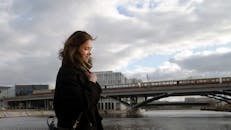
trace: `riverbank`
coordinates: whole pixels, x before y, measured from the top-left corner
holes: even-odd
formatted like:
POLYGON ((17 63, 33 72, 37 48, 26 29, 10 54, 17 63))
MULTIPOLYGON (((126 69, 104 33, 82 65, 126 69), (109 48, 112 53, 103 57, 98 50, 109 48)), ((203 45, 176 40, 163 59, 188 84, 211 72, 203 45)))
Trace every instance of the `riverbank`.
POLYGON ((201 108, 201 110, 214 111, 220 111, 231 112, 231 104, 225 104, 227 105, 219 106, 214 106, 201 108))
POLYGON ((216 111, 227 112, 231 112, 231 108, 224 108, 226 109, 222 108, 203 108, 200 110, 211 111, 216 111))
POLYGON ((0 118, 4 118, 17 117, 29 117, 44 116, 52 116, 54 115, 54 111, 42 110, 31 110, 27 109, 25 110, 19 109, 15 109, 17 110, 0 110, 0 118))
MULTIPOLYGON (((13 110, 0 110, 0 118, 4 118, 17 117, 43 117, 54 116, 55 114, 53 110, 41 110, 25 109, 15 109, 13 110)), ((100 111, 100 114, 104 117, 126 117, 127 115, 126 111, 100 111)))
MULTIPOLYGON (((22 109, 16 109, 12 110, 0 110, 0 118, 4 118, 19 117, 44 117, 53 116, 55 115, 54 111, 50 110, 40 110, 22 109)), ((128 111, 100 111, 100 115, 103 117, 138 117, 143 114, 140 114, 146 111, 139 111, 137 112, 132 114, 127 112, 128 111)), ((210 109, 206 108, 208 109, 201 109, 201 111, 216 111, 227 112, 231 112, 230 110, 228 110, 224 111, 224 109, 220 110, 216 109, 210 109)), ((152 110, 155 111, 161 111, 159 110, 152 110)), ((165 111, 169 111, 168 110, 165 110, 165 111)), ((173 110, 169 110, 170 111, 172 111, 173 110)))
MULTIPOLYGON (((4 118, 19 117, 44 117, 53 116, 55 115, 54 111, 50 110, 40 110, 24 109, 16 109, 12 110, 0 110, 0 118, 4 118)), ((99 111, 100 115, 103 117, 123 117, 134 116, 138 116, 139 114, 140 113, 136 113, 129 115, 125 110, 123 111, 99 111)))

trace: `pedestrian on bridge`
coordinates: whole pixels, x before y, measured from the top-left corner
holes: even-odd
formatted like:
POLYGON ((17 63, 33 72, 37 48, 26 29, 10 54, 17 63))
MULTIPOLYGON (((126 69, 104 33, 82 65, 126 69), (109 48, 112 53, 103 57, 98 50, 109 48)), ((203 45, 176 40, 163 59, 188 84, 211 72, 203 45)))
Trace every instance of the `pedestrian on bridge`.
POLYGON ((72 130, 76 129, 81 130, 103 130, 102 123, 102 118, 99 113, 97 108, 97 104, 100 98, 100 94, 102 91, 100 86, 97 82, 96 74, 90 71, 92 67, 91 57, 92 43, 94 39, 91 35, 84 31, 76 31, 68 38, 64 44, 64 48, 60 50, 59 55, 60 59, 62 60, 62 64, 58 72, 56 80, 56 84, 54 98, 54 108, 58 121, 57 125, 59 130, 72 130), (77 129, 75 127, 77 123, 77 129))

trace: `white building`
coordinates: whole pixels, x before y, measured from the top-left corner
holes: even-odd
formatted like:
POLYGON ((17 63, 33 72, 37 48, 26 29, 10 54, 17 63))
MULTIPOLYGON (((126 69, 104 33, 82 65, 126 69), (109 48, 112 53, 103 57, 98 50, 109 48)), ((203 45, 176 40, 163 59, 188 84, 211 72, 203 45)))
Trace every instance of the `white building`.
POLYGON ((134 79, 129 79, 122 74, 121 72, 105 71, 101 71, 99 72, 95 72, 97 76, 97 80, 99 84, 103 87, 106 85, 110 85, 121 84, 134 83, 141 82, 143 81, 133 78, 134 79))
POLYGON ((0 86, 0 99, 6 98, 9 97, 14 97, 15 95, 15 87, 11 86, 0 86))
MULTIPOLYGON (((99 84, 100 84, 102 88, 107 88, 104 86, 111 85, 123 84, 132 83, 136 83, 141 81, 142 80, 133 79, 129 79, 124 76, 121 72, 105 71, 101 71, 99 72, 95 72, 97 76, 97 80, 99 84)), ((114 111, 122 111, 126 109, 126 106, 122 104, 118 101, 113 99, 107 98, 105 99, 101 99, 98 105, 99 110, 114 111)))
POLYGON ((0 107, 1 109, 7 106, 3 101, 4 98, 13 97, 15 97, 15 87, 11 86, 13 87, 7 86, 0 86, 0 107))
POLYGON ((127 79, 121 72, 105 71, 101 71, 99 72, 95 72, 97 76, 97 80, 99 84, 103 87, 105 85, 120 84, 122 84, 127 83, 127 79))

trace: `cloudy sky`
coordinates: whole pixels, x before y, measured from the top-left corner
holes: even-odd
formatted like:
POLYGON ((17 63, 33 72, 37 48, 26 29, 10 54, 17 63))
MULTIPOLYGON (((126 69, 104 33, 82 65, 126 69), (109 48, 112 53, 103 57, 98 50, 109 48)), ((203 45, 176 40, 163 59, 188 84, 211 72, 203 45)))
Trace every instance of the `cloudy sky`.
POLYGON ((120 72, 131 78, 140 78, 144 80, 159 80, 178 79, 206 77, 231 76, 231 14, 231 1, 227 0, 123 0, 1 0, 0 7, 0 85, 29 84, 54 84, 57 72, 60 65, 58 58, 58 50, 62 48, 64 42, 70 34, 77 30, 85 30, 98 39, 94 43, 94 48, 93 52, 94 62, 94 71, 106 71, 110 70, 120 72))

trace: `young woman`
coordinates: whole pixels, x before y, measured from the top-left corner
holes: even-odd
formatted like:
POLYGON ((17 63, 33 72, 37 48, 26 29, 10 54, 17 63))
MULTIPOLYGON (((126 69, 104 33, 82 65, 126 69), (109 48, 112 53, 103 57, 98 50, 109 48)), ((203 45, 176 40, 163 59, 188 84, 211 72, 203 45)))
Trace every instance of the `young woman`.
POLYGON ((54 98, 54 107, 55 113, 58 119, 58 129, 63 130, 68 129, 66 130, 72 129, 75 124, 79 119, 78 130, 103 130, 102 123, 101 124, 102 117, 98 114, 97 104, 100 98, 101 88, 97 82, 96 74, 90 71, 91 67, 92 67, 91 60, 92 41, 94 40, 91 35, 86 32, 82 31, 76 31, 68 38, 64 44, 64 48, 59 52, 60 59, 62 60, 62 64, 59 70, 57 75, 55 91, 54 98))

